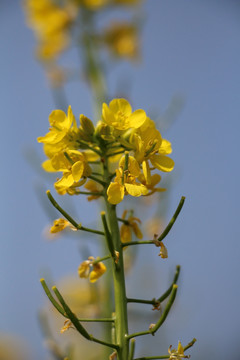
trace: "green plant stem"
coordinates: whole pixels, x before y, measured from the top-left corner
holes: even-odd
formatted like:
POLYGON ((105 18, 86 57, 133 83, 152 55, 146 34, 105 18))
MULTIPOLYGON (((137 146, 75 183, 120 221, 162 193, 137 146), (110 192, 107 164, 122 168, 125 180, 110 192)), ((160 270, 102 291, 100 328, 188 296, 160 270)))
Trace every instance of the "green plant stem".
POLYGON ((129 360, 133 360, 135 348, 135 339, 131 339, 130 344, 130 345, 129 360))
POLYGON ((180 200, 179 204, 172 218, 163 232, 158 238, 157 240, 160 241, 162 241, 167 235, 171 229, 175 222, 183 206, 185 201, 185 197, 183 195, 180 200))
POLYGON ((104 232, 88 228, 85 227, 80 224, 79 224, 64 210, 62 208, 56 201, 51 194, 49 190, 47 190, 46 193, 50 201, 53 205, 68 221, 78 230, 89 232, 100 235, 104 235, 104 232))
MULTIPOLYGON (((124 360, 128 359, 129 343, 127 336, 128 332, 127 301, 126 296, 125 280, 124 271, 123 254, 120 237, 117 215, 116 214, 116 206, 109 203, 107 199, 107 193, 106 195, 107 186, 105 189, 105 200, 108 223, 109 228, 112 242, 114 250, 119 253, 118 266, 116 266, 114 259, 112 260, 113 264, 112 268, 113 270, 114 291, 115 305, 115 314, 116 318, 115 323, 116 338, 116 342, 119 346, 119 349, 117 351, 118 360, 124 360)), ((104 170, 104 179, 109 179, 108 163, 106 155, 105 160, 103 164, 104 170)))
POLYGON ((150 244, 155 244, 156 241, 154 240, 147 240, 143 241, 136 241, 126 242, 121 244, 122 247, 137 245, 150 244))
POLYGON ((103 181, 94 176, 90 175, 89 177, 88 175, 88 178, 93 180, 102 185, 102 186, 106 186, 106 183, 103 181))
POLYGON ((155 325, 149 329, 150 330, 135 333, 128 335, 127 338, 130 339, 135 337, 140 336, 151 334, 154 335, 155 333, 160 327, 166 319, 167 316, 174 302, 176 296, 177 290, 177 285, 175 284, 174 283, 171 295, 167 304, 161 316, 155 325))
POLYGON ((162 302, 169 296, 172 290, 174 284, 176 284, 178 280, 181 267, 179 266, 181 265, 177 265, 176 268, 176 270, 172 284, 170 286, 161 297, 160 297, 156 300, 161 303, 162 302))
POLYGON ((112 318, 106 318, 96 319, 92 319, 78 318, 79 321, 84 322, 113 322, 116 321, 112 318))

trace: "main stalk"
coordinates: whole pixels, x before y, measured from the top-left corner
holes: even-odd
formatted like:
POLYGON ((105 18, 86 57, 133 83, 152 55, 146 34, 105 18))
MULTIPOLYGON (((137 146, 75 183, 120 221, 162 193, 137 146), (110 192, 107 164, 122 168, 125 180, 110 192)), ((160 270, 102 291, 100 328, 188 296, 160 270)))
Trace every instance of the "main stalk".
MULTIPOLYGON (((129 342, 126 338, 128 334, 128 326, 127 307, 126 292, 125 281, 124 268, 123 253, 122 249, 118 222, 116 212, 116 205, 113 205, 108 202, 107 197, 106 190, 105 192, 105 201, 107 213, 108 222, 112 240, 115 251, 117 251, 119 255, 118 263, 116 264, 113 258, 113 273, 114 287, 115 309, 115 314, 116 318, 115 325, 116 342, 119 346, 118 355, 118 360, 128 360, 129 342)), ((109 180, 108 160, 105 156, 104 163, 104 179, 108 184, 109 180)))

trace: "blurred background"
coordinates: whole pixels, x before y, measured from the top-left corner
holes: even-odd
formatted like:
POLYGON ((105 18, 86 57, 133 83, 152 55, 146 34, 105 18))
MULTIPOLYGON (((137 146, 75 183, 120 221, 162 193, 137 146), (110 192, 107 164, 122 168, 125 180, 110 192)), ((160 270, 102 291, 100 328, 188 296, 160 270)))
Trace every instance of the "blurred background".
MULTIPOLYGON (((133 267, 129 273, 126 287, 130 298, 136 295, 146 298, 158 297, 167 287, 173 276, 177 264, 182 265, 177 299, 168 320, 160 330, 157 336, 137 341, 137 351, 140 357, 148 349, 154 354, 161 348, 165 354, 171 343, 175 348, 179 339, 185 345, 195 336, 198 341, 190 351, 193 359, 239 360, 239 325, 240 321, 239 258, 239 172, 240 94, 240 2, 232 0, 158 1, 150 0, 143 2, 139 20, 141 24, 141 57, 135 64, 124 60, 118 65, 113 64, 108 75, 108 84, 111 94, 125 94, 129 97, 134 109, 140 108, 160 119, 162 135, 173 143, 173 158, 177 166, 170 176, 169 192, 164 215, 166 221, 170 220, 182 195, 186 196, 185 205, 166 241, 169 258, 164 260, 156 256, 156 248, 140 247, 133 267)), ((1 182, 0 273, 0 337, 3 344, 13 341, 23 342, 32 360, 46 359, 47 354, 38 320, 38 311, 48 303, 38 280, 47 274, 57 283, 61 278, 76 273, 81 259, 81 244, 96 240, 83 234, 78 237, 63 236, 55 240, 45 240, 44 229, 51 223, 52 210, 45 200, 45 190, 53 188, 53 176, 50 180, 41 170, 40 164, 44 159, 42 147, 35 139, 48 131, 48 115, 55 107, 59 94, 51 92, 42 65, 33 57, 36 43, 32 31, 26 26, 21 1, 0 0, 0 61, 1 81, 0 86, 1 122, 0 143, 2 159, 1 182)), ((93 117, 91 92, 79 71, 79 81, 71 81, 65 87, 66 98, 77 118, 81 114, 93 117)), ((80 222, 88 224, 98 219, 98 207, 79 198, 73 204, 64 199, 65 205, 80 222)), ((142 316, 141 327, 153 321, 155 314, 148 308, 141 306, 132 309, 142 316)), ((79 68, 79 60, 76 50, 72 49, 62 56, 70 68, 79 68)), ((122 10, 116 10, 114 15, 122 17, 122 10)), ((133 320, 133 330, 140 326, 133 320)), ((143 220, 148 214, 138 214, 143 220)), ((0 359, 5 360, 3 350, 0 359)))

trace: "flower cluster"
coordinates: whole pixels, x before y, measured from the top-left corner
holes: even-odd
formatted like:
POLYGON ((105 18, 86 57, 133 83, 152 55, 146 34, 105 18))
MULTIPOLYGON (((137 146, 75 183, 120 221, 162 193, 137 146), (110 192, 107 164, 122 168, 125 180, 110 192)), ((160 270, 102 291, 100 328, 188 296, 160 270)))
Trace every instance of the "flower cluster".
POLYGON ((95 127, 90 119, 80 114, 80 125, 78 126, 70 106, 67 115, 62 110, 54 110, 49 117, 50 129, 46 135, 37 139, 44 144, 44 151, 48 158, 42 165, 45 170, 51 172, 62 172, 62 177, 55 182, 55 189, 60 195, 69 194, 78 194, 80 186, 86 183, 85 187, 94 193, 88 200, 96 199, 101 196, 100 187, 105 189, 108 200, 111 204, 119 204, 127 194, 136 197, 150 195, 157 192, 166 190, 156 186, 161 181, 161 176, 153 171, 158 170, 169 173, 174 167, 174 161, 168 156, 172 151, 170 142, 162 138, 153 121, 146 115, 145 111, 141 109, 133 111, 128 101, 120 98, 112 100, 108 106, 105 102, 102 108, 102 118, 95 127), (113 181, 108 184, 101 171, 97 173, 98 177, 92 176, 101 163, 110 161, 113 165, 112 177, 116 176, 113 181))

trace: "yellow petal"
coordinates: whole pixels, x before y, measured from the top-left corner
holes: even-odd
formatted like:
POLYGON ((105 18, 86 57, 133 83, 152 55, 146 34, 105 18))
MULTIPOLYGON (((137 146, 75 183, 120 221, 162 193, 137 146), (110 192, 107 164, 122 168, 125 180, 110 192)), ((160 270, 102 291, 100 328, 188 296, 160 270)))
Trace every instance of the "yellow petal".
POLYGON ((120 99, 114 99, 110 102, 109 107, 111 111, 117 114, 119 112, 123 113, 127 117, 131 115, 132 110, 131 106, 127 100, 122 98, 118 98, 120 99))
POLYGON ((119 203, 123 200, 124 196, 124 186, 119 184, 115 182, 114 183, 112 182, 109 186, 107 191, 108 199, 109 203, 113 204, 117 204, 119 203))
POLYGON ((93 283, 97 281, 106 271, 107 270, 105 265, 101 262, 100 262, 98 263, 97 263, 93 265, 93 269, 90 274, 89 279, 91 283, 93 283))
POLYGON ((84 169, 84 163, 81 161, 79 161, 75 163, 74 164, 72 167, 72 175, 75 182, 77 182, 81 179, 84 169))
POLYGON ((144 185, 140 184, 131 184, 125 183, 125 187, 127 191, 131 196, 138 197, 142 195, 146 195, 148 192, 148 190, 144 185))
POLYGON ((159 170, 160 170, 164 172, 169 172, 173 170, 174 166, 174 161, 170 158, 166 156, 158 154, 154 155, 153 154, 150 158, 150 160, 153 166, 159 170))
POLYGON ((131 225, 134 232, 134 233, 138 239, 142 239, 143 237, 143 235, 137 223, 135 222, 134 221, 131 225))
POLYGON ((144 110, 138 109, 131 114, 128 119, 130 129, 131 128, 139 128, 145 122, 146 118, 146 114, 144 110))
POLYGON ((168 140, 164 139, 162 139, 162 142, 160 147, 158 151, 160 153, 158 154, 166 155, 172 153, 171 141, 170 143, 168 140))
POLYGON ((145 179, 147 185, 151 184, 151 176, 150 169, 148 161, 145 161, 145 159, 142 163, 142 168, 145 179))
POLYGON ((52 161, 48 159, 49 160, 44 161, 42 164, 43 169, 48 172, 54 172, 58 171, 52 166, 52 161))

